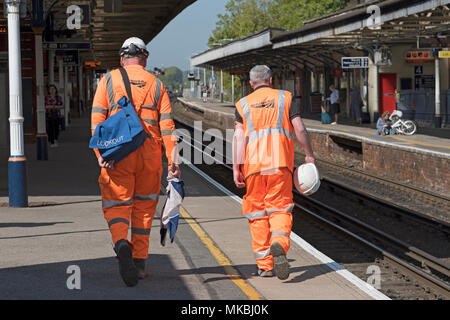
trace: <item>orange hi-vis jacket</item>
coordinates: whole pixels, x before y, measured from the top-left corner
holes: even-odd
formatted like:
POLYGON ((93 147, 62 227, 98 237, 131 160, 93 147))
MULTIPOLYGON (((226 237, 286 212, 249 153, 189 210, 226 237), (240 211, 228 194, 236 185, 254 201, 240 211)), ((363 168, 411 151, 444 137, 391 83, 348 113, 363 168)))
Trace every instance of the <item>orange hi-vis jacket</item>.
MULTIPOLYGON (((166 155, 170 165, 173 161, 173 154, 177 139, 174 134, 175 126, 172 117, 170 101, 163 84, 155 76, 148 72, 140 65, 130 65, 124 67, 127 72, 130 81, 133 99, 133 104, 137 113, 141 119, 144 128, 149 135, 158 142, 163 142, 166 150, 166 155)), ((117 69, 112 71, 100 80, 93 103, 91 121, 91 129, 93 134, 97 125, 116 113, 120 110, 117 101, 123 96, 127 96, 125 86, 120 71, 117 69)), ((100 155, 97 149, 94 150, 98 158, 100 155)))
POLYGON ((245 158, 243 166, 243 173, 245 178, 256 173, 263 173, 274 169, 283 168, 288 168, 292 174, 294 163, 294 130, 289 117, 289 112, 292 98, 292 94, 287 91, 274 89, 269 87, 264 87, 257 90, 237 102, 236 107, 243 120, 245 139, 246 144, 245 151, 245 158))

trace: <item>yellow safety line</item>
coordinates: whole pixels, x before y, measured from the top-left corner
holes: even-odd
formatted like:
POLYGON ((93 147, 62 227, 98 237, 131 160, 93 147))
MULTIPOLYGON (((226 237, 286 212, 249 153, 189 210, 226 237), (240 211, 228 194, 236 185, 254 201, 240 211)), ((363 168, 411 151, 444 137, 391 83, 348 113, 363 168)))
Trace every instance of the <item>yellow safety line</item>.
POLYGON ((225 255, 217 246, 214 242, 206 233, 201 227, 185 209, 180 205, 180 214, 185 220, 205 245, 219 264, 224 268, 225 272, 232 281, 248 296, 250 300, 261 300, 263 299, 259 293, 241 277, 238 271, 232 266, 231 262, 225 255))
POLYGON ((421 142, 413 140, 404 139, 397 137, 393 137, 393 136, 390 138, 396 139, 402 141, 409 142, 411 143, 424 145, 429 146, 441 148, 445 148, 450 149, 450 147, 448 146, 437 145, 421 142))

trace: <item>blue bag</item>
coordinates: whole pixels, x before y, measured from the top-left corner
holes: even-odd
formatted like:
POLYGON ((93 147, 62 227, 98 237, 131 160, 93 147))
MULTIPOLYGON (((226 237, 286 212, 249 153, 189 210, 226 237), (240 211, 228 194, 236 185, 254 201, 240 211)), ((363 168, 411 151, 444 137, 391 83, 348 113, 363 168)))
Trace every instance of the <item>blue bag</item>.
MULTIPOLYGON (((89 144, 89 148, 98 149, 101 156, 107 161, 114 160, 118 162, 140 147, 144 143, 146 138, 149 136, 144 129, 140 119, 136 112, 132 102, 131 89, 129 84, 129 80, 124 69, 120 68, 130 101, 124 95, 116 104, 122 109, 112 116, 108 117, 104 122, 98 124, 92 137, 89 144)), ((115 102, 110 101, 111 105, 115 102)))
POLYGON ((324 124, 329 124, 331 123, 331 119, 328 113, 326 112, 322 112, 321 115, 321 122, 324 124))

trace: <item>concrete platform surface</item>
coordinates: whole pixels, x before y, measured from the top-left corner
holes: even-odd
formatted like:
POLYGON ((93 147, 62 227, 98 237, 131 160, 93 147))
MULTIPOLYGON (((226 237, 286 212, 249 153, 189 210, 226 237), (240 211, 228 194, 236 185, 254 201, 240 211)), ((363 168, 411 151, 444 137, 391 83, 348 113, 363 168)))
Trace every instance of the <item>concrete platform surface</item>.
MULTIPOLYGON (((97 183, 99 169, 92 151, 88 149, 89 131, 89 118, 74 119, 66 131, 61 134, 60 147, 50 149, 49 161, 38 161, 33 157, 35 145, 27 145, 26 151, 30 208, 10 208, 4 205, 8 202, 7 193, 0 189, 0 243, 2 257, 0 261, 0 299, 108 299, 195 300, 199 299, 242 300, 254 298, 227 274, 227 266, 216 257, 206 243, 204 238, 215 244, 242 276, 247 287, 254 290, 264 299, 374 299, 369 295, 295 244, 288 254, 292 272, 288 280, 280 281, 275 278, 260 278, 253 275, 256 269, 247 221, 241 217, 240 204, 207 182, 187 166, 183 166, 183 177, 187 186, 187 194, 183 206, 192 217, 192 221, 181 219, 175 242, 162 247, 159 242, 159 219, 155 218, 151 232, 148 265, 150 276, 133 288, 127 288, 121 280, 109 232, 101 210, 101 200, 97 183), (69 289, 74 283, 74 272, 72 268, 79 269, 81 289, 69 289), (201 239, 188 222, 196 222, 206 235, 201 239)), ((162 194, 158 205, 157 216, 165 199, 162 194)))

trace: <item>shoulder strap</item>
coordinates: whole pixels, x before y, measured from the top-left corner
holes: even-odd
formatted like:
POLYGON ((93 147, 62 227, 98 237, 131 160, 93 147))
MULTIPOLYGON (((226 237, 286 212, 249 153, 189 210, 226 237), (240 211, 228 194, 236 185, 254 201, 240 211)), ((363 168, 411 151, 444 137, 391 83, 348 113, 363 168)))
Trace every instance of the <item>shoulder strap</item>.
POLYGON ((129 101, 134 105, 133 101, 131 88, 129 79, 126 71, 123 67, 119 67, 119 70, 122 76, 123 80, 126 90, 128 98, 129 101))

